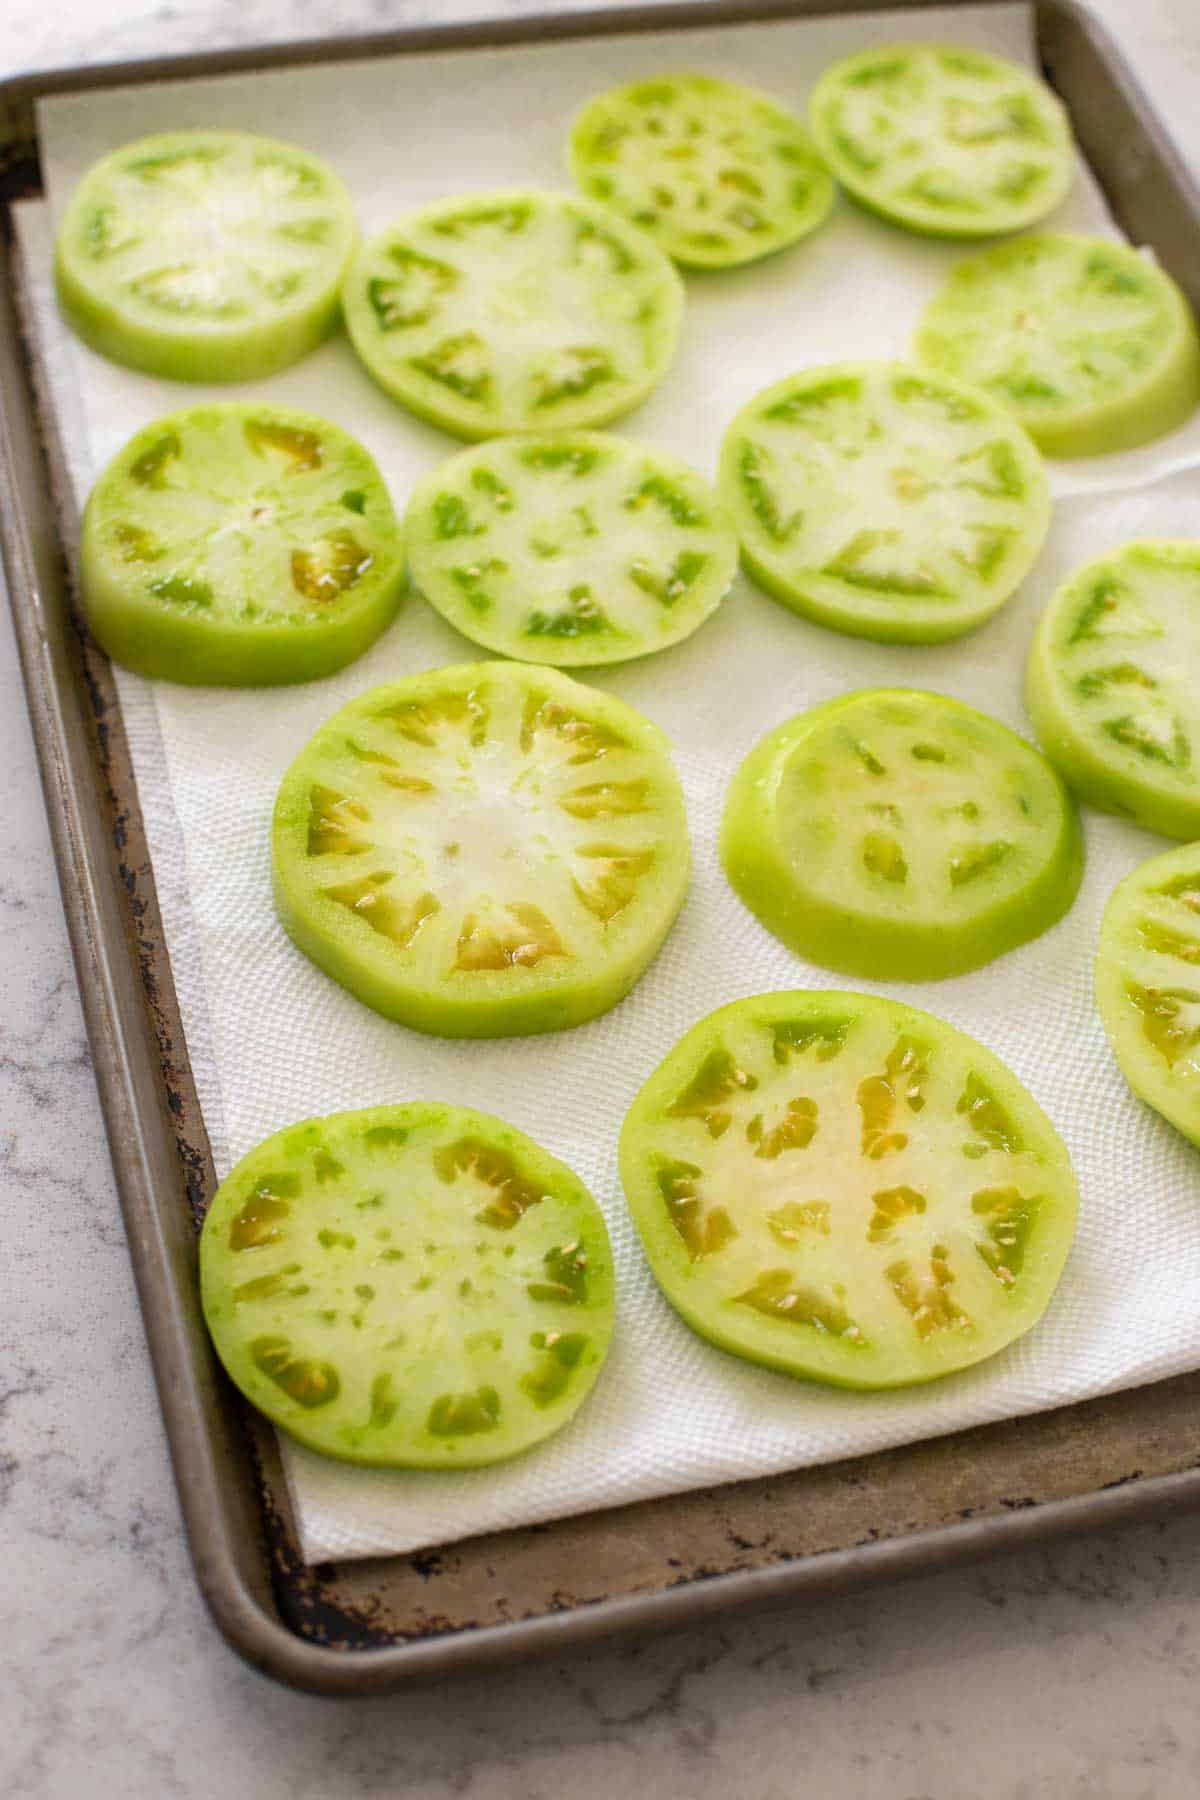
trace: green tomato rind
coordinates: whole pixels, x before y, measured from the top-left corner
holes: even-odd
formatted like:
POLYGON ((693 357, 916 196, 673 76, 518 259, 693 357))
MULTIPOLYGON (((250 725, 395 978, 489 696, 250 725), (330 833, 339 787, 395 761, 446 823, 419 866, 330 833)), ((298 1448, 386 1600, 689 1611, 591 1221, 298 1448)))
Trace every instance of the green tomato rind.
POLYGON ((523 1453, 565 1426, 586 1398, 605 1360, 614 1323, 613 1263, 604 1218, 594 1199, 570 1169, 505 1122, 468 1109, 426 1102, 346 1112, 291 1125, 249 1151, 220 1185, 208 1211, 199 1246, 203 1313, 222 1365, 249 1402, 313 1451, 362 1465, 439 1469, 479 1466, 523 1453))
POLYGON ((840 60, 822 74, 809 98, 809 126, 818 149, 834 177, 859 204, 898 226, 928 237, 979 238, 1018 230, 1043 217, 1065 197, 1074 178, 1074 149, 1067 112, 1047 86, 1020 66, 981 51, 947 44, 894 43, 879 45, 840 60))
POLYGON ((1166 272, 1130 246, 1107 239, 1061 234, 1037 234, 994 246, 957 264, 923 314, 914 344, 917 359, 927 366, 977 384, 1010 408, 1046 455, 1067 458, 1096 456, 1134 448, 1178 429, 1200 405, 1200 335, 1186 297, 1166 272))
POLYGON ((1084 845, 1077 810, 1059 775, 1034 748, 989 717, 942 695, 896 689, 864 691, 824 703, 784 723, 761 740, 737 769, 727 793, 720 838, 721 860, 733 889, 767 928, 800 957, 843 973, 879 980, 941 980, 977 968, 1045 931, 1071 908, 1083 875, 1084 845), (829 793, 822 808, 808 790, 817 774, 829 793))
POLYGON ((134 435, 99 476, 84 511, 80 552, 81 595, 92 635, 113 660, 147 677, 194 685, 265 686, 309 681, 330 675, 361 655, 394 618, 403 593, 404 569, 400 530, 381 473, 365 448, 336 425, 308 413, 264 403, 225 402, 163 416, 134 435))
POLYGON ((593 666, 624 661, 669 647, 692 634, 720 605, 736 573, 738 550, 734 529, 714 491, 686 463, 664 453, 601 433, 514 434, 464 451, 440 464, 417 484, 405 518, 405 536, 412 581, 439 613, 464 636, 502 655, 557 666, 593 666))
POLYGON ((220 383, 262 379, 298 361, 336 331, 340 317, 340 288, 358 236, 350 198, 341 180, 324 162, 291 144, 238 131, 196 130, 160 134, 127 144, 90 167, 73 194, 57 237, 55 274, 59 303, 72 328, 92 349, 118 363, 173 380, 220 383), (213 238, 234 242, 227 264, 211 266, 213 238), (208 180, 217 185, 206 207, 201 189, 208 180), (171 174, 186 164, 185 181, 171 174))
POLYGON ((554 670, 496 661, 438 669, 372 690, 343 707, 309 740, 282 780, 272 826, 273 889, 278 916, 297 947, 364 1004, 411 1029, 452 1037, 498 1037, 555 1031, 580 1024, 611 1008, 632 988, 657 953, 682 905, 690 870, 683 797, 663 733, 634 709, 554 670))
POLYGON ((1102 920, 1095 967, 1096 999, 1110 1047, 1132 1091, 1195 1144, 1200 1142, 1200 845, 1192 843, 1169 850, 1144 862, 1121 881, 1110 896, 1102 920))
POLYGON ((1041 549, 1050 521, 1049 485, 1040 453, 1009 411, 976 387, 904 362, 857 362, 814 367, 786 377, 756 394, 733 419, 721 443, 718 488, 740 536, 743 568, 764 591, 800 615, 842 633, 888 642, 933 643, 957 638, 984 623, 1016 591, 1041 549))
POLYGON ((1026 707, 1044 752, 1081 799, 1163 835, 1191 841, 1200 836, 1200 706, 1196 701, 1193 646, 1200 607, 1200 543, 1183 540, 1136 540, 1086 564, 1069 577, 1053 595, 1035 631, 1026 668, 1026 707))
POLYGON ((676 270, 648 236, 588 199, 549 191, 507 190, 456 196, 407 214, 360 248, 343 285, 343 310, 352 343, 369 374, 393 399, 437 427, 471 441, 522 430, 595 428, 634 410, 657 386, 675 354, 683 312, 683 286, 676 270))
POLYGON ((829 215, 835 186, 798 119, 761 90, 699 73, 669 73, 606 90, 588 102, 573 122, 569 143, 570 172, 581 190, 645 231, 682 267, 714 270, 745 264, 794 244, 814 231, 829 215))
POLYGON ((691 1328, 719 1348, 794 1377, 862 1390, 898 1387, 940 1378, 990 1357, 1032 1328, 1049 1304, 1069 1253, 1079 1200, 1066 1148, 1034 1099, 998 1057, 944 1021, 892 1000, 849 993, 797 991, 737 1000, 702 1019, 677 1043, 637 1095, 622 1129, 618 1159, 627 1202, 652 1271, 666 1298, 691 1328))

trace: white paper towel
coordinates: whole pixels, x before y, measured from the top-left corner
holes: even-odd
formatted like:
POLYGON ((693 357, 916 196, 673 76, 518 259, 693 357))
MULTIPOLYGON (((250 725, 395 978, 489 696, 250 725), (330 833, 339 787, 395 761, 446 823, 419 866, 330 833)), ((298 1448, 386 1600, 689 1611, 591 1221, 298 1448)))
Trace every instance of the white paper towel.
MULTIPOLYGON (((609 1016, 560 1037, 472 1044, 420 1038, 373 1015, 313 968, 285 939, 269 903, 268 824, 277 781, 310 732, 344 701, 381 680, 480 655, 416 598, 361 662, 326 683, 277 691, 187 690, 118 676, 191 1056, 219 1173, 263 1137, 298 1117, 392 1100, 448 1097, 506 1117, 576 1169, 605 1207, 616 1254, 620 1318, 609 1365, 577 1421, 532 1455, 495 1469, 442 1475, 354 1470, 284 1443, 285 1463, 307 1559, 382 1553, 850 1455, 1079 1399, 1200 1366, 1200 1199, 1194 1150, 1130 1096, 1106 1048, 1091 996, 1091 961, 1100 912, 1114 882, 1162 843, 1114 819, 1087 814, 1088 876, 1070 916, 1044 937, 977 973, 946 983, 883 987, 962 1026, 996 1050, 1029 1085, 1067 1139, 1084 1194, 1079 1233, 1063 1284, 1043 1324, 992 1362, 918 1392, 859 1397, 799 1384, 724 1356, 693 1335, 657 1294, 620 1196, 614 1149, 621 1120, 641 1082, 690 1023, 729 998, 775 988, 846 985, 790 956, 743 910, 722 879, 714 846, 727 777, 760 734, 794 712, 859 685, 922 685, 969 701, 1024 732, 1020 671, 1034 621, 1056 583, 1077 563, 1134 535, 1196 535, 1200 424, 1142 451, 1053 471, 1059 502, 1048 546, 1023 590, 982 632, 936 650, 872 645, 810 627, 740 581, 717 617, 680 648, 596 679, 656 720, 673 740, 688 805, 696 871, 687 904, 661 956, 631 996, 609 1016)), ((697 67, 755 82, 796 106, 831 58, 887 36, 950 37, 1031 61, 1028 8, 962 6, 929 13, 793 22, 356 64, 56 99, 41 108, 50 207, 56 216, 86 165, 136 132, 210 122, 274 131, 332 159, 349 183, 366 230, 435 195, 488 185, 561 185, 564 130, 577 105, 602 86, 662 67, 697 67)), ((792 369, 823 360, 903 353, 919 310, 958 251, 900 234, 840 203, 830 224, 805 244, 762 265, 690 281, 682 352, 660 390, 621 430, 685 456, 711 476, 722 426, 756 389, 792 369)), ((158 413, 230 392, 178 386, 110 366, 68 337, 53 311, 46 209, 25 207, 20 231, 38 282, 40 320, 79 496, 127 436, 158 413)), ((362 437, 377 457, 401 509, 416 476, 457 446, 389 403, 339 340, 270 382, 236 390, 324 413, 362 437)), ((1113 233, 1095 186, 1083 171, 1054 225, 1113 233)))

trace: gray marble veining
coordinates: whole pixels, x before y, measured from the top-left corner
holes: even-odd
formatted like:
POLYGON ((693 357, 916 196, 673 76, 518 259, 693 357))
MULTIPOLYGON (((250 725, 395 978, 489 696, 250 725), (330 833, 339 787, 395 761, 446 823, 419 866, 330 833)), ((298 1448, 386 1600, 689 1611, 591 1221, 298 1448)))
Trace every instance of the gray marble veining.
MULTIPOLYGON (((1200 1794, 1200 1519, 1132 1529, 936 1579, 464 1684, 442 1692, 351 1704, 322 1703, 275 1688, 237 1663, 208 1622, 191 1577, 144 1347, 78 1006, 7 615, 0 607, 0 813, 6 826, 0 888, 0 1787, 4 1800, 341 1800, 458 1795, 470 1800, 592 1800, 633 1785, 671 1800, 792 1800, 802 1792, 866 1800, 1189 1800, 1200 1794)), ((0 75, 24 67, 380 26, 411 18, 464 16, 483 7, 342 0, 56 0, 9 0, 0 11, 0 75)), ((1200 11, 1193 0, 1104 0, 1097 8, 1118 32, 1196 166, 1200 166, 1200 11)))

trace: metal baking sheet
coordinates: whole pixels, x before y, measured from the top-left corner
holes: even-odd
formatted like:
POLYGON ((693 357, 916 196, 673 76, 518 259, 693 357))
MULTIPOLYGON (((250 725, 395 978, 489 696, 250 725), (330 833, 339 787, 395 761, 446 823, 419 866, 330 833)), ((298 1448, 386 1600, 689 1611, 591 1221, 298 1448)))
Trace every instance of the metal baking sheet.
MULTIPOLYGON (((805 1471, 677 1496, 384 1560, 302 1566, 273 1435, 224 1381, 202 1325, 195 1274, 197 1227, 215 1182, 186 1053, 137 798, 110 669, 75 621, 67 561, 77 528, 46 393, 22 321, 21 279, 7 212, 0 250, 0 538, 65 907, 134 1269, 198 1581, 218 1624, 239 1653, 274 1677, 320 1693, 368 1693, 633 1631, 660 1630, 733 1608, 782 1603, 959 1561, 1030 1540, 1200 1502, 1199 1373, 1044 1414, 805 1471)), ((7 200, 41 193, 34 111, 37 99, 73 90, 379 55, 395 55, 882 10, 876 0, 842 9, 823 0, 701 4, 446 27, 23 77, 0 87, 0 196, 7 200)), ((1200 196, 1107 34, 1072 0, 1037 0, 1035 11, 1043 67, 1070 110, 1078 139, 1121 227, 1156 253, 1200 308, 1200 196)))

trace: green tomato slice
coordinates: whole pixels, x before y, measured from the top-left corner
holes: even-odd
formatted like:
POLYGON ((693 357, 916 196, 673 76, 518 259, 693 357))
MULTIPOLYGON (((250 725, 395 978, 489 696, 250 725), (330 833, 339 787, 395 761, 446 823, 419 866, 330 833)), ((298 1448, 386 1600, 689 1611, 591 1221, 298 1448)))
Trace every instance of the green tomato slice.
POLYGON ((272 843, 276 907, 290 936, 319 966, 373 1009, 418 1030, 450 1036, 489 1037, 542 1032, 575 1025, 610 1008, 633 986, 659 949, 682 903, 690 866, 683 799, 663 734, 633 709, 556 671, 491 661, 436 670, 372 690, 340 710, 307 744, 284 777, 275 809, 272 843))
POLYGON ((461 633, 487 648, 525 661, 566 666, 619 662, 667 647, 690 635, 717 607, 735 576, 737 539, 716 495, 688 465, 664 453, 598 434, 516 435, 463 451, 435 468, 414 490, 404 525, 411 577, 430 603, 461 633))
POLYGON ((345 282, 343 304, 351 340, 370 374, 396 401, 460 438, 480 439, 508 431, 562 429, 600 425, 633 410, 657 384, 674 355, 682 314, 683 288, 673 266, 649 238, 594 202, 551 192, 509 191, 454 197, 407 215, 359 250, 345 282))
POLYGON ((1200 1146, 1200 844, 1185 844, 1148 860, 1119 883, 1110 897, 1102 922, 1096 964, 1096 995, 1103 1025, 1118 1063, 1132 1090, 1193 1142, 1200 1146))
POLYGON ((924 364, 977 384, 1011 409, 1046 454, 1065 457, 1095 456, 1140 445, 1178 428, 1200 404, 1200 342, 1192 312, 1180 289, 1161 268, 1128 246, 1105 239, 1044 234, 999 245, 959 263, 924 313, 914 346, 924 364))
POLYGON ((356 1463, 421 1468, 457 1468, 492 1463, 526 1450, 565 1426, 590 1391, 606 1355, 614 1320, 613 1262, 602 1212, 576 1175, 521 1133, 493 1117, 453 1106, 410 1103, 342 1113, 289 1126, 249 1152, 222 1183, 207 1214, 199 1248, 203 1311, 218 1354, 233 1382, 253 1405, 310 1449, 356 1463))
POLYGON ((832 629, 883 641, 940 642, 980 626, 1013 593, 1039 553, 1050 519, 1046 473, 1035 446, 1007 410, 979 389, 906 363, 864 362, 817 367, 792 375, 758 393, 729 425, 720 450, 720 489, 741 538, 743 566, 766 591, 791 609, 832 629))
POLYGON ((730 883, 759 919, 793 951, 825 967, 875 979, 941 979, 979 966, 1044 931, 1070 908, 1083 871, 1083 843, 1076 810, 1059 776, 1036 750, 994 720, 956 701, 928 692, 871 689, 820 705, 768 733, 739 768, 729 788, 721 836, 721 855, 730 883))
POLYGON ((835 177, 859 203, 898 225, 924 235, 980 238, 1017 230, 1044 216, 1065 197, 1075 174, 1073 143, 1065 109, 1046 85, 1019 66, 981 51, 948 45, 899 43, 878 46, 838 61, 820 77, 810 99, 809 122, 817 147, 835 177))
POLYGON ((1055 592, 1036 630, 1027 667, 1026 695, 1029 714, 1045 753, 1084 800, 1167 836, 1190 840, 1200 836, 1200 541, 1135 541, 1082 567, 1055 592))
POLYGON ((859 994, 798 991, 736 1000, 695 1025, 670 1052, 634 1100, 620 1138, 620 1169, 627 1200, 653 1273, 669 1302, 694 1330, 724 1350, 792 1375, 857 1389, 889 1388, 942 1377, 991 1356, 1035 1325, 1051 1299, 1072 1242, 1078 1195, 1065 1148, 1034 1099, 1002 1062, 969 1037, 923 1011, 859 994))
POLYGON ((174 380, 228 382, 264 378, 306 355, 337 328, 341 285, 358 234, 346 187, 326 164, 293 145, 238 131, 188 130, 142 138, 104 158, 87 172, 72 197, 58 236, 56 276, 60 305, 73 328, 91 347, 112 360, 174 380))
POLYGON ((99 476, 85 509, 81 547, 82 594, 90 629, 111 658, 144 675, 182 683, 251 686, 293 683, 326 676, 357 658, 394 618, 404 581, 400 532, 383 479, 367 450, 337 426, 307 413, 265 404, 226 403, 199 407, 160 418, 133 437, 99 476))
POLYGON ((586 195, 609 206, 649 234, 677 263, 699 269, 741 265, 797 242, 823 222, 832 206, 834 185, 798 119, 758 89, 705 75, 685 72, 664 75, 607 90, 587 103, 572 125, 569 155, 572 176, 586 195))

